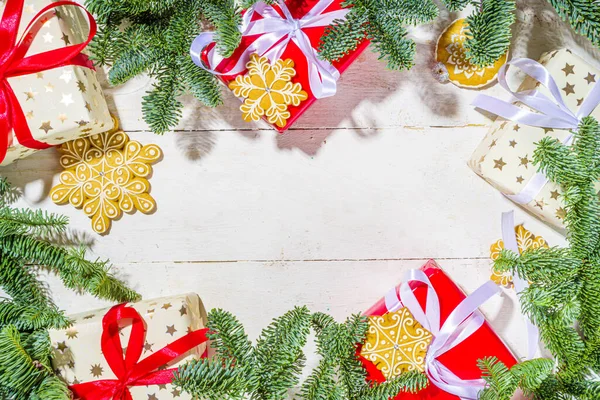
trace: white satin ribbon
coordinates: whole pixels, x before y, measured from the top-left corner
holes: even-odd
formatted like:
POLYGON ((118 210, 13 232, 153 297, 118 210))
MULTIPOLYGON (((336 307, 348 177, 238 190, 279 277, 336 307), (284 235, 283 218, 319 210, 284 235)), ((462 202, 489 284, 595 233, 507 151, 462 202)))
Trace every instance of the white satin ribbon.
MULTIPOLYGON (((510 93, 513 99, 522 103, 537 111, 533 112, 526 110, 511 103, 483 94, 478 95, 474 100, 472 105, 512 121, 519 122, 525 125, 547 128, 565 129, 576 131, 583 117, 589 116, 600 103, 600 84, 595 84, 577 112, 573 113, 565 104, 559 88, 549 71, 542 64, 527 58, 519 58, 508 62, 500 68, 498 75, 498 81, 501 87, 510 93), (509 65, 514 65, 548 89, 552 97, 550 98, 537 90, 515 92, 510 89, 506 80, 506 71, 509 65)), ((534 200, 541 190, 548 182, 548 178, 543 173, 536 173, 520 192, 514 195, 505 195, 510 199, 519 204, 527 204, 534 200)), ((569 134, 562 144, 569 145, 573 140, 573 135, 569 134)))
POLYGON ((238 58, 236 64, 226 72, 222 73, 215 70, 225 58, 218 53, 215 46, 207 54, 207 66, 202 60, 202 52, 209 44, 213 42, 214 32, 205 32, 196 37, 190 48, 190 54, 195 64, 204 69, 216 75, 234 75, 244 72, 251 54, 256 53, 260 56, 266 56, 273 64, 279 59, 291 41, 296 44, 308 61, 308 72, 310 88, 315 98, 319 99, 335 95, 337 82, 341 74, 332 64, 319 58, 317 52, 313 47, 308 36, 304 31, 305 28, 329 26, 334 20, 344 18, 348 11, 347 9, 336 10, 324 13, 325 9, 332 4, 335 0, 321 0, 308 12, 301 19, 294 19, 284 1, 280 0, 277 4, 284 15, 283 17, 272 7, 260 1, 245 12, 240 29, 242 36, 261 35, 249 45, 238 58), (251 21, 255 14, 263 18, 251 21))
POLYGON ((481 327, 485 320, 477 308, 501 291, 493 281, 487 282, 462 301, 452 312, 440 328, 440 305, 438 296, 426 274, 420 270, 410 270, 406 274, 400 287, 400 297, 399 298, 395 287, 387 293, 384 300, 387 309, 390 313, 405 306, 420 324, 433 334, 433 339, 428 349, 425 362, 425 370, 431 382, 444 391, 457 396, 464 400, 477 400, 479 392, 487 386, 484 379, 461 379, 436 359, 469 337, 481 327), (425 310, 421 307, 409 285, 410 282, 416 282, 427 286, 427 296, 425 310))
MULTIPOLYGON (((505 249, 507 249, 519 254, 519 250, 514 228, 514 211, 502 213, 502 237, 505 249)), ((528 359, 533 359, 537 351, 539 340, 539 329, 532 323, 530 319, 525 317, 528 341, 528 359)), ((529 283, 525 280, 521 278, 516 274, 513 274, 513 281, 516 293, 520 296, 520 293, 524 290, 529 287, 529 283)))

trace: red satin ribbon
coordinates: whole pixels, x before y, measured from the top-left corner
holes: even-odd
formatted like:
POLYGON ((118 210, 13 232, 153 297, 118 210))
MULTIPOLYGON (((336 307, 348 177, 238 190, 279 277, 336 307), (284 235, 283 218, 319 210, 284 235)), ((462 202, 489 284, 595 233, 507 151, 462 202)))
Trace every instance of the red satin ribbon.
POLYGON ((13 129, 20 144, 33 149, 43 149, 52 147, 48 144, 35 140, 27 124, 26 118, 15 94, 8 82, 7 78, 36 73, 59 67, 70 65, 81 66, 94 69, 86 55, 81 54, 82 50, 90 43, 97 31, 97 25, 92 15, 79 4, 72 1, 57 1, 45 7, 37 13, 28 25, 20 39, 17 38, 23 10, 24 0, 7 0, 0 23, 0 162, 5 158, 7 150, 11 142, 11 133, 13 129), (69 5, 81 8, 86 12, 90 23, 90 31, 86 42, 25 57, 42 24, 48 19, 45 14, 58 7, 69 5))
POLYGON ((206 335, 208 328, 194 331, 173 342, 139 362, 145 341, 146 331, 142 317, 135 309, 122 304, 112 308, 103 318, 103 330, 101 342, 102 353, 117 379, 101 380, 73 385, 69 387, 77 399, 86 400, 134 400, 128 387, 164 384, 168 384, 172 382, 175 369, 158 370, 158 368, 167 364, 208 340, 206 335), (123 320, 130 320, 132 328, 126 352, 123 354, 119 329, 123 320))

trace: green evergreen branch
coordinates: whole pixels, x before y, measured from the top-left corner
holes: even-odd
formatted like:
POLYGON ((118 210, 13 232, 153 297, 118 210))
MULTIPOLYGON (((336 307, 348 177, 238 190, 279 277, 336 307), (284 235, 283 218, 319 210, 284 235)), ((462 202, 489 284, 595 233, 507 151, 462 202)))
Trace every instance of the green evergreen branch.
POLYGON ((249 341, 240 322, 230 313, 220 310, 212 310, 208 316, 209 337, 216 354, 212 359, 193 360, 180 367, 175 374, 174 384, 198 399, 218 400, 227 399, 281 400, 289 397, 289 390, 298 385, 305 358, 303 351, 311 326, 317 334, 317 352, 321 357, 319 364, 300 387, 299 399, 306 400, 388 400, 402 391, 415 393, 428 385, 428 378, 420 372, 405 373, 380 385, 367 381, 366 372, 356 353, 358 344, 364 340, 368 326, 366 317, 354 314, 343 323, 338 323, 329 315, 322 313, 311 314, 306 307, 296 307, 273 321, 261 334, 254 347, 249 341))
POLYGON ((9 325, 4 327, 0 331, 0 363, 0 385, 19 393, 24 398, 33 389, 42 382, 44 378, 52 374, 52 370, 49 370, 36 360, 32 359, 22 344, 19 332, 15 326, 9 325))
POLYGON ((16 209, 11 207, 14 193, 5 179, 0 178, 0 287, 7 298, 0 299, 0 400, 39 399, 48 400, 67 400, 72 397, 65 383, 55 375, 51 364, 52 348, 47 329, 64 329, 72 323, 53 303, 45 285, 39 280, 37 267, 41 266, 58 275, 67 287, 115 301, 127 301, 135 299, 139 296, 111 275, 107 262, 92 262, 85 259, 83 250, 60 247, 47 239, 65 232, 67 219, 61 216, 27 209, 16 209))
POLYGON ((600 2, 593 0, 549 0, 550 4, 555 8, 559 16, 565 21, 569 23, 575 32, 586 37, 596 46, 600 47, 600 2))
POLYGON ((515 4, 515 0, 482 0, 480 10, 473 13, 466 20, 467 28, 465 33, 468 38, 465 43, 466 55, 471 63, 480 67, 484 67, 492 64, 507 52, 510 45, 511 33, 511 26, 514 22, 515 18, 514 14, 515 4))
MULTIPOLYGON (((225 57, 230 57, 240 43, 242 36, 239 27, 242 21, 241 12, 237 7, 235 0, 204 0, 203 6, 208 19, 215 26, 215 34, 214 38, 217 44, 217 49, 220 54, 225 57)), ((241 6, 250 7, 250 4, 246 3, 241 6)))
POLYGON ((595 186, 600 177, 600 126, 594 118, 588 117, 583 119, 574 136, 574 143, 567 147, 555 139, 545 138, 539 142, 533 156, 535 165, 552 181, 561 186, 566 215, 565 222, 569 247, 528 250, 519 255, 507 250, 502 251, 494 266, 497 271, 509 271, 530 282, 530 287, 520 293, 522 311, 539 329, 541 339, 557 361, 534 361, 517 365, 507 372, 506 368, 492 360, 482 361, 481 366, 490 385, 481 399, 509 399, 517 386, 537 399, 597 399, 600 367, 600 206, 595 186))
POLYGON ((143 99, 142 108, 144 119, 154 132, 161 134, 172 130, 180 122, 183 106, 179 97, 190 92, 207 106, 216 106, 222 102, 217 79, 189 62, 189 49, 193 40, 201 31, 199 20, 203 16, 213 22, 217 31, 216 38, 220 52, 230 53, 239 45, 240 37, 239 29, 240 13, 233 0, 136 0, 119 1, 107 0, 86 0, 86 5, 99 21, 101 30, 89 47, 97 64, 110 66, 108 77, 111 84, 120 85, 141 74, 146 74, 155 80, 152 88, 143 99))

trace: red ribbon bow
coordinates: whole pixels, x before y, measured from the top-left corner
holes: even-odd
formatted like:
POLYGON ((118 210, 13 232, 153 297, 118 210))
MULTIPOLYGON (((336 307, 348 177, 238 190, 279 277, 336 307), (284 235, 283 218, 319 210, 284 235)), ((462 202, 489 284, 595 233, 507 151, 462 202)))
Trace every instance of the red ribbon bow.
POLYGON ((158 369, 208 340, 206 335, 208 328, 194 331, 173 342, 139 362, 145 341, 146 330, 143 319, 135 309, 121 304, 110 309, 103 319, 103 329, 101 343, 102 352, 111 369, 115 375, 116 379, 101 380, 72 385, 70 388, 76 399, 89 400, 134 400, 128 387, 167 384, 172 383, 174 372, 177 368, 162 370, 158 369), (120 323, 124 320, 130 320, 132 327, 127 349, 124 354, 120 339, 120 323))
POLYGON ((0 24, 0 162, 5 158, 7 150, 12 140, 11 133, 13 129, 20 144, 32 149, 44 149, 52 146, 34 139, 28 125, 23 111, 14 92, 8 82, 6 78, 14 77, 36 73, 59 67, 70 65, 76 65, 94 69, 89 60, 81 51, 91 42, 97 31, 96 23, 92 15, 79 4, 72 1, 57 1, 41 9, 30 22, 19 40, 17 38, 23 10, 24 0, 7 0, 0 24), (26 57, 27 52, 43 24, 54 14, 53 8, 70 5, 82 8, 87 14, 90 24, 90 30, 87 40, 83 43, 32 55, 26 57), (51 16, 45 15, 52 12, 51 16))

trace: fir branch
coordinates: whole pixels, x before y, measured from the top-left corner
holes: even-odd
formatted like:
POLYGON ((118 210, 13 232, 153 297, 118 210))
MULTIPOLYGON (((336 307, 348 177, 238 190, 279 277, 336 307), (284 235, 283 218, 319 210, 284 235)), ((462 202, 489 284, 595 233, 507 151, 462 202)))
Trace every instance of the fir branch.
MULTIPOLYGON (((235 0, 204 0, 203 6, 206 17, 215 27, 214 38, 217 44, 217 50, 222 56, 227 57, 231 56, 232 54, 239 45, 241 41, 242 35, 239 29, 242 21, 241 12, 237 8, 235 0)), ((241 5, 247 8, 251 5, 247 2, 241 5)))
POLYGON ((418 371, 412 371, 410 372, 404 373, 393 379, 380 384, 369 387, 363 392, 359 398, 362 400, 386 400, 397 396, 400 392, 411 393, 417 393, 427 387, 430 382, 425 374, 418 371))
POLYGON ((255 349, 256 367, 261 373, 256 375, 256 394, 259 398, 280 399, 285 399, 287 392, 299 382, 299 376, 304 365, 305 359, 303 351, 310 330, 310 311, 305 307, 296 307, 277 319, 263 331, 257 341, 255 349))
POLYGON ((27 394, 44 380, 45 377, 50 375, 53 372, 42 366, 42 364, 31 358, 22 344, 19 333, 16 327, 9 325, 0 330, 0 385, 21 394, 22 398, 26 398, 27 394))
POLYGON ((235 365, 240 366, 252 365, 254 363, 253 348, 241 323, 231 314, 220 309, 216 309, 209 312, 207 326, 211 332, 208 336, 211 341, 212 348, 216 351, 215 357, 223 362, 230 362, 235 365))
POLYGON ((389 69, 407 69, 413 66, 416 44, 407 37, 406 25, 415 25, 430 22, 438 16, 438 8, 431 0, 347 0, 343 5, 350 10, 344 20, 337 20, 326 29, 319 47, 320 56, 324 59, 330 61, 335 61, 352 51, 365 39, 369 39, 373 44, 373 50, 379 53, 379 59, 385 61, 389 69))
POLYGON ((350 52, 355 50, 361 42, 367 38, 367 33, 368 15, 364 8, 355 6, 346 14, 346 18, 342 20, 335 20, 332 25, 328 26, 325 30, 318 49, 321 58, 330 61, 337 61, 350 52))
POLYGON ((167 132, 178 123, 182 115, 183 105, 177 98, 182 94, 184 88, 183 83, 179 78, 180 74, 176 65, 171 65, 163 70, 157 77, 157 83, 153 84, 153 89, 143 98, 142 105, 142 110, 146 121, 154 133, 163 134, 167 132))
POLYGON ((30 400, 72 400, 72 394, 68 388, 66 383, 58 377, 50 375, 50 376, 45 377, 38 387, 36 387, 30 396, 30 400))
POLYGON ((129 0, 120 2, 109 0, 86 0, 86 5, 99 18, 101 31, 90 47, 94 58, 99 64, 109 66, 109 82, 114 85, 122 84, 141 74, 147 74, 154 79, 153 87, 142 100, 143 118, 154 132, 161 134, 172 130, 181 119, 183 106, 178 97, 190 92, 207 106, 220 105, 220 88, 216 79, 189 61, 189 49, 193 40, 201 31, 199 20, 203 16, 213 22, 217 30, 216 39, 220 50, 229 54, 239 45, 241 35, 238 28, 240 14, 233 0, 170 0, 166 1, 150 0, 129 0))
POLYGON ((223 103, 220 89, 216 84, 216 78, 214 75, 207 71, 198 67, 188 56, 179 60, 180 62, 181 79, 188 88, 191 94, 205 105, 211 107, 215 107, 223 103))
POLYGON ((209 359, 200 359, 198 360, 193 360, 179 367, 174 376, 173 385, 199 399, 216 400, 243 399, 245 393, 249 392, 247 380, 247 376, 250 372, 248 369, 242 368, 234 363, 226 360, 219 362, 209 359))
POLYGON ((555 8, 558 14, 562 19, 570 24, 573 30, 577 33, 587 37, 594 45, 600 47, 600 3, 595 0, 549 0, 550 4, 555 8))
POLYGON ((600 126, 595 119, 588 117, 583 119, 575 134, 573 144, 569 146, 563 145, 555 139, 546 138, 540 141, 534 153, 534 165, 552 181, 561 186, 566 213, 565 222, 569 247, 528 250, 519 255, 504 249, 495 263, 495 268, 500 271, 509 271, 530 282, 530 286, 520 293, 522 310, 539 329, 542 340, 557 362, 535 360, 515 366, 509 372, 491 359, 481 365, 490 384, 482 399, 507 399, 517 386, 536 399, 597 399, 597 384, 600 371, 600 232, 600 206, 595 186, 600 177, 600 126))
POLYGON ((467 39, 465 42, 466 56, 471 63, 480 67, 484 67, 492 64, 507 52, 510 45, 511 33, 511 26, 514 22, 515 18, 514 14, 515 4, 515 0, 482 0, 480 10, 473 13, 466 20, 467 28, 465 32, 467 39))
POLYGON ((472 3, 472 0, 442 0, 442 1, 448 10, 453 12, 462 10, 467 6, 472 3))
POLYGON ((40 329, 65 329, 70 326, 71 322, 62 312, 53 307, 33 305, 31 303, 26 305, 18 304, 8 300, 0 300, 0 326, 9 325, 13 325, 18 329, 23 331, 32 331, 40 329))

